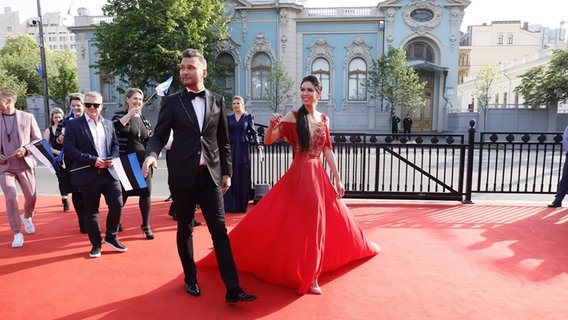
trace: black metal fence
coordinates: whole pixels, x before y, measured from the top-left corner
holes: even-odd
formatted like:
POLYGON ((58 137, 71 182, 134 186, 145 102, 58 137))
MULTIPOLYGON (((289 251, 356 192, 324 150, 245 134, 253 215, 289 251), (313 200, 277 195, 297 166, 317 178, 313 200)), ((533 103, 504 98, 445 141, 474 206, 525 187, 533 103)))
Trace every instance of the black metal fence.
MULTIPOLYGON (((479 134, 479 141, 475 141, 475 124, 472 120, 470 130, 462 135, 448 134, 400 134, 396 136, 389 134, 332 133, 333 148, 339 172, 346 191, 345 198, 413 199, 446 200, 471 202, 471 193, 554 193, 561 174, 563 157, 561 132, 546 133, 542 132, 483 132, 479 134)), ((290 166, 293 158, 292 147, 285 143, 276 143, 264 148, 264 161, 261 161, 255 148, 250 147, 251 157, 252 185, 263 184, 274 185, 290 166)), ((262 134, 264 130, 261 126, 258 131, 262 134)))

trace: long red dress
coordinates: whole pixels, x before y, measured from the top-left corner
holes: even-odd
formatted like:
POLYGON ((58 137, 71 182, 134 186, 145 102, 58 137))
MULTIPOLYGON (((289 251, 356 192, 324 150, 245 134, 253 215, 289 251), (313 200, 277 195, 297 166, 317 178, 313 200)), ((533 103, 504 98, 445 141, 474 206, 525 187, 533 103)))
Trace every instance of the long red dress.
MULTIPOLYGON (((381 251, 379 247, 366 238, 362 230, 344 203, 336 197, 336 192, 322 164, 320 156, 325 145, 331 148, 330 136, 327 124, 327 117, 322 114, 322 119, 311 134, 311 145, 309 153, 300 152, 295 123, 282 122, 280 126, 285 139, 295 147, 295 157, 288 171, 229 234, 234 258, 238 271, 250 272, 260 279, 272 283, 288 287, 297 288, 298 293, 305 294, 313 282, 319 277, 320 273, 336 269, 354 260, 374 255, 381 251)), ((198 266, 217 266, 214 251, 198 262, 198 266)))

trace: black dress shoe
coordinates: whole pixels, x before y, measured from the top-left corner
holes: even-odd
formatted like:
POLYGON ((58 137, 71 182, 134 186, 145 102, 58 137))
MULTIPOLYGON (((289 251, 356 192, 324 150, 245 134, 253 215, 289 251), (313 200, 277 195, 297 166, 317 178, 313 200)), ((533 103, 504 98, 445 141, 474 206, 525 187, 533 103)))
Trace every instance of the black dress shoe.
POLYGON ((200 296, 200 290, 198 284, 191 284, 193 285, 186 284, 186 292, 191 295, 196 296, 200 296))
POLYGON ((108 245, 115 250, 119 252, 124 252, 128 250, 123 244, 119 242, 117 238, 115 238, 105 237, 104 243, 108 245))
POLYGON ((250 301, 256 300, 257 296, 256 294, 249 294, 245 293, 241 288, 241 290, 234 293, 227 293, 226 296, 226 303, 251 302, 250 301))
POLYGON ((552 202, 552 203, 547 206, 553 208, 557 207, 561 207, 562 206, 561 202, 555 201, 552 202))

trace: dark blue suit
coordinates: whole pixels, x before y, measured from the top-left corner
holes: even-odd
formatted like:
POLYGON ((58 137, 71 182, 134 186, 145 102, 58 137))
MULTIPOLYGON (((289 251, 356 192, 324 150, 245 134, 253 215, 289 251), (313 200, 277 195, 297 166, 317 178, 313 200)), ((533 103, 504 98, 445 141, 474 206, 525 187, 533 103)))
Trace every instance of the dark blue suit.
MULTIPOLYGON (((84 218, 91 243, 95 246, 100 246, 102 241, 99 220, 99 205, 102 194, 109 209, 106 222, 106 238, 116 238, 120 221, 123 206, 120 181, 116 172, 113 167, 101 169, 95 167, 96 159, 100 158, 95 147, 95 143, 87 122, 86 115, 66 123, 64 145, 65 154, 72 159, 72 168, 71 179, 71 183, 78 186, 84 198, 85 211, 84 218)), ((114 158, 119 157, 119 146, 113 123, 109 120, 103 119, 107 157, 114 158)))

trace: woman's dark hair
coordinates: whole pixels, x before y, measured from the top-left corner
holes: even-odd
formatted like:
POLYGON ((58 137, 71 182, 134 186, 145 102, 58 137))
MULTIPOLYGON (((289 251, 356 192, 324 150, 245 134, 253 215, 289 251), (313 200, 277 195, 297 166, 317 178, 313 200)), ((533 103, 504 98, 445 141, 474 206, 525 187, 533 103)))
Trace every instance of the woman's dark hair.
MULTIPOLYGON (((309 127, 308 112, 304 104, 298 109, 298 116, 296 124, 296 129, 299 139, 301 152, 302 151, 306 152, 309 151, 310 143, 310 132, 309 127)), ((313 84, 317 92, 321 92, 322 88, 321 84, 319 80, 316 76, 312 75, 307 75, 302 80, 301 85, 305 82, 309 82, 313 84)))

